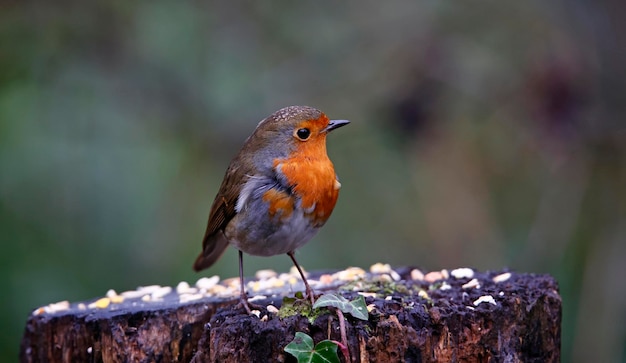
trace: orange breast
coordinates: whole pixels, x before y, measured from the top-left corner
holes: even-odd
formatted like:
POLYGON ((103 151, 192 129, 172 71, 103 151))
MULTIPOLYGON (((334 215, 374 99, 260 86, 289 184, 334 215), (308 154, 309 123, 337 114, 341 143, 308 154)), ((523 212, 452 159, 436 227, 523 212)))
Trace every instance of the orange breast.
POLYGON ((274 189, 270 189, 264 193, 262 197, 263 201, 269 203, 269 213, 272 218, 278 213, 280 213, 280 217, 281 219, 290 217, 293 211, 294 205, 294 201, 292 197, 285 192, 274 189))
POLYGON ((301 208, 305 211, 305 215, 310 216, 315 226, 320 227, 326 222, 335 206, 338 196, 338 192, 340 184, 336 181, 336 177, 333 165, 326 155, 324 150, 323 157, 319 158, 303 157, 301 154, 285 160, 276 160, 275 165, 276 169, 285 176, 291 186, 293 191, 301 200, 301 208))

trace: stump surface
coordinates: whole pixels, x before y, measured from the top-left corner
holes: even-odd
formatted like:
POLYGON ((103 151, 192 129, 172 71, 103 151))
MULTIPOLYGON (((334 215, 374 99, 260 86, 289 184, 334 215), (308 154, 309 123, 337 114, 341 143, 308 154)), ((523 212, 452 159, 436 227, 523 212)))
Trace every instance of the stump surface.
MULTIPOLYGON (((370 309, 369 319, 365 321, 345 315, 348 346, 353 362, 558 362, 560 358, 561 301, 556 282, 550 276, 511 273, 509 279, 501 272, 473 273, 472 277, 459 274, 440 279, 411 280, 411 269, 397 269, 391 274, 365 274, 355 280, 331 284, 328 291, 339 291, 345 298, 354 299, 361 291, 370 309)), ((22 362, 69 362, 80 361, 103 362, 261 362, 276 361, 295 362, 295 358, 284 352, 284 347, 292 341, 296 332, 303 332, 311 336, 316 343, 325 339, 341 340, 337 314, 324 308, 312 320, 300 314, 280 318, 273 310, 267 311, 267 306, 281 307, 284 296, 292 293, 274 291, 254 303, 262 306, 258 316, 246 315, 243 309, 235 308, 236 298, 208 296, 182 303, 177 292, 173 291, 157 302, 138 297, 126 299, 122 302, 96 305, 98 301, 75 304, 59 311, 41 308, 29 317, 22 341, 20 357, 22 362)), ((311 281, 325 280, 318 275, 309 277, 311 281)), ((317 283, 316 292, 322 292, 322 286, 317 283)))

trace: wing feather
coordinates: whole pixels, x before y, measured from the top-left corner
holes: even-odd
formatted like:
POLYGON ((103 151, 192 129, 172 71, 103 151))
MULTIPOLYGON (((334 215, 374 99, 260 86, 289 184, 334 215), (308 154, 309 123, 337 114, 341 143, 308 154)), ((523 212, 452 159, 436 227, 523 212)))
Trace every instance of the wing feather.
POLYGON ((244 182, 246 170, 238 166, 237 158, 231 162, 223 181, 212 205, 203 241, 203 250, 197 258, 194 264, 194 270, 199 271, 209 267, 219 259, 228 246, 228 242, 223 232, 228 224, 236 214, 236 203, 244 182))

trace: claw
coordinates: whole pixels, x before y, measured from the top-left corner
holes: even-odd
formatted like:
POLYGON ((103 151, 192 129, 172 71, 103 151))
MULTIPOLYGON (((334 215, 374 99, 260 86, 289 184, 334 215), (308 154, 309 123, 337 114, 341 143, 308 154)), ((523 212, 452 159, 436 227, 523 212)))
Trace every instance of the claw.
POLYGON ((237 307, 238 307, 242 306, 246 311, 249 316, 251 313, 250 303, 249 303, 247 299, 247 296, 244 292, 240 297, 240 301, 237 305, 237 307))

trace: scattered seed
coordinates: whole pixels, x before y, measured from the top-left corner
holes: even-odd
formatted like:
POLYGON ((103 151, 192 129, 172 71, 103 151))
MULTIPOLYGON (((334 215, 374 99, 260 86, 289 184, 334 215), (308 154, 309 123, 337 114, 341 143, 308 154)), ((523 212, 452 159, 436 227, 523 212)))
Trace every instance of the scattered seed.
POLYGON ((441 273, 444 279, 448 279, 449 277, 449 273, 447 269, 443 269, 442 268, 441 273))
POLYGON ((249 298, 248 301, 251 302, 259 300, 267 299, 267 296, 261 295, 256 295, 249 298))
POLYGON ((178 283, 176 287, 176 291, 178 294, 191 293, 191 287, 186 281, 182 281, 178 283))
POLYGON ((150 285, 148 286, 138 287, 137 290, 133 290, 127 291, 121 293, 120 296, 122 296, 129 299, 139 298, 151 293, 157 290, 162 287, 159 285, 150 285))
POLYGON ((369 269, 371 273, 381 274, 384 273, 388 273, 392 270, 390 265, 388 264, 377 263, 370 266, 370 269, 369 269))
POLYGON ((273 270, 269 269, 265 269, 261 270, 258 270, 255 274, 255 278, 261 280, 268 279, 274 277, 274 278, 278 276, 277 272, 273 270))
POLYGON ((507 280, 512 276, 510 272, 505 272, 507 273, 503 273, 492 278, 492 281, 497 283, 506 281, 507 280))
POLYGON ((264 279, 265 280, 252 281, 248 284, 252 290, 257 291, 278 288, 285 286, 285 282, 276 277, 270 277, 272 278, 264 279))
POLYGON ((229 287, 239 289, 240 287, 240 281, 238 277, 233 277, 231 278, 226 279, 223 281, 223 285, 229 287))
POLYGON ((474 275, 474 271, 470 268, 459 268, 452 270, 450 273, 453 277, 457 279, 468 278, 472 278, 474 275))
POLYGON ((439 271, 433 271, 428 273, 424 276, 424 280, 431 283, 436 281, 444 279, 444 278, 443 274, 439 271))
POLYGON ((109 298, 105 297, 103 298, 101 298, 94 302, 90 304, 89 303, 89 308, 93 308, 104 309, 108 307, 111 301, 109 298))
POLYGON ((269 304, 266 308, 268 312, 268 313, 277 314, 279 311, 279 309, 273 305, 269 304))
POLYGON ((139 298, 142 297, 147 294, 146 292, 139 290, 129 290, 131 291, 126 291, 121 293, 121 297, 122 296, 129 299, 139 298))
MULTIPOLYGON (((298 270, 295 266, 291 266, 289 274, 290 274, 294 276, 300 276, 300 274, 298 270)), ((308 277, 309 275, 307 271, 301 266, 300 266, 305 277, 308 277)))
POLYGON ((197 294, 198 292, 198 288, 189 286, 189 284, 185 282, 183 285, 184 280, 176 286, 176 292, 180 294, 197 294))
POLYGON ((366 272, 362 269, 357 267, 350 267, 342 271, 340 271, 334 274, 333 275, 334 278, 343 281, 352 281, 357 280, 366 276, 366 272))
POLYGON ((357 293, 362 296, 366 297, 370 297, 374 298, 378 295, 376 293, 370 292, 364 292, 358 291, 357 293))
POLYGON ((248 288, 255 292, 257 292, 262 288, 261 281, 252 281, 248 284, 248 288))
POLYGON ((413 269, 411 272, 411 279, 414 280, 424 280, 424 275, 421 271, 417 269, 413 269))
MULTIPOLYGON (((196 282, 195 286, 200 289, 208 290, 217 285, 220 280, 219 276, 215 275, 211 277, 205 277, 201 278, 196 282)), ((238 279, 236 279, 237 283, 238 285, 238 279)))
POLYGON ((390 275, 393 279, 395 281, 399 281, 401 280, 401 276, 395 271, 393 269, 390 273, 390 275))
POLYGON ((376 263, 370 267, 370 272, 374 274, 385 274, 392 278, 391 279, 395 281, 399 281, 401 278, 399 274, 395 271, 393 270, 389 264, 376 263))
POLYGON ((320 276, 320 283, 326 285, 331 284, 334 280, 333 276, 329 274, 324 274, 320 276))
POLYGON ((118 304, 123 302, 124 300, 124 296, 118 295, 115 290, 111 289, 109 290, 108 290, 105 296, 110 299, 111 303, 113 303, 118 304))
POLYGON ((253 310, 249 313, 252 315, 254 315, 258 317, 256 318, 260 318, 260 311, 258 310, 253 310))
POLYGON ((70 304, 69 301, 65 300, 66 301, 61 301, 56 303, 50 304, 49 307, 51 311, 49 312, 56 312, 66 310, 70 308, 70 304))
POLYGON ((239 291, 238 287, 236 288, 231 288, 220 285, 216 285, 209 291, 203 291, 208 295, 227 296, 231 296, 238 292, 239 291))
POLYGON ((69 301, 59 301, 61 302, 53 303, 48 305, 34 310, 32 314, 35 315, 39 315, 45 313, 55 313, 57 312, 66 310, 70 308, 70 304, 69 301))
POLYGON ((161 286, 159 285, 149 285, 147 286, 143 286, 138 288, 137 290, 142 292, 145 294, 150 294, 155 291, 161 288, 161 286))
POLYGON ((123 302, 125 298, 124 297, 119 295, 115 295, 110 297, 111 303, 118 304, 122 303, 123 302))
POLYGON ((185 303, 201 299, 204 296, 200 294, 181 294, 179 297, 179 302, 181 303, 185 303))
POLYGON ((151 297, 152 300, 160 300, 167 295, 172 292, 172 288, 169 286, 164 286, 166 287, 162 287, 152 292, 151 297))
POLYGON ((463 289, 476 288, 480 288, 480 284, 478 280, 475 278, 471 280, 463 285, 462 286, 463 289))
POLYGON ((494 305, 498 305, 492 295, 483 295, 474 301, 472 305, 477 306, 482 303, 489 303, 494 305))

